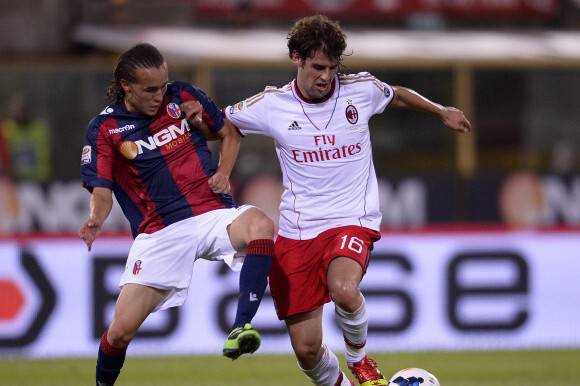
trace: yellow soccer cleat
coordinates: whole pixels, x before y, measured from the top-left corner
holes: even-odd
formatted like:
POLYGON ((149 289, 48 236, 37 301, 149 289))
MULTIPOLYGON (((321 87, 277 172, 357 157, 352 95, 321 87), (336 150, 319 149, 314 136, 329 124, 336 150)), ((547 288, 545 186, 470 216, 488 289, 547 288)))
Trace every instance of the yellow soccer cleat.
POLYGON ((259 347, 261 342, 261 337, 257 330, 252 328, 251 324, 247 323, 242 327, 238 327, 232 330, 228 336, 224 344, 223 351, 224 356, 234 360, 244 354, 255 352, 259 347))

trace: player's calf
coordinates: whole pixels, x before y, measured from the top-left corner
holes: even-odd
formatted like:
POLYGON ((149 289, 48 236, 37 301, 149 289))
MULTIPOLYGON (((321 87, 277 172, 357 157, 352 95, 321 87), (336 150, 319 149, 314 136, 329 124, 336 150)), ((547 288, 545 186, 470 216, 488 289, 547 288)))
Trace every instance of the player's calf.
POLYGON ((113 386, 116 380, 119 375, 124 363, 127 347, 128 346, 120 347, 115 347, 110 344, 107 339, 108 331, 105 331, 101 337, 98 354, 96 369, 96 386, 113 386))

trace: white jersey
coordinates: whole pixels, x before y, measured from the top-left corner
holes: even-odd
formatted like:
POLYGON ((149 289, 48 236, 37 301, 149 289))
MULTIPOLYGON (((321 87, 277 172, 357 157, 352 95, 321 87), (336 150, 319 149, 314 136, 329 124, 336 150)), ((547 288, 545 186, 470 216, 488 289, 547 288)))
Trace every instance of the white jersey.
POLYGON ((298 240, 312 239, 327 229, 349 225, 357 225, 379 231, 381 220, 377 181, 373 163, 368 121, 375 114, 381 113, 394 97, 393 89, 367 72, 350 75, 338 74, 333 82, 333 87, 328 96, 321 101, 309 101, 302 97, 294 81, 280 88, 266 87, 264 91, 226 109, 227 118, 245 135, 255 134, 273 137, 283 176, 283 191, 280 209, 279 234, 285 237, 298 240))

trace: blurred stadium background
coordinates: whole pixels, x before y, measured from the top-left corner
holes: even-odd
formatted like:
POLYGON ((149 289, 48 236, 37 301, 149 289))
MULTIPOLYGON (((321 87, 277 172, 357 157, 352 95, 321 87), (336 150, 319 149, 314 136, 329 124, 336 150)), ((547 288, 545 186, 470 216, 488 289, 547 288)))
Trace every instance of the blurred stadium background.
MULTIPOLYGON (((446 131, 438 121, 427 115, 389 110, 371 121, 375 163, 381 186, 383 233, 363 287, 372 310, 369 343, 389 374, 405 366, 427 366, 447 385, 530 385, 528 377, 544 385, 579 385, 580 337, 580 199, 580 0, 0 0, 0 385, 90 385, 98 339, 110 319, 117 290, 116 285, 131 240, 121 210, 114 210, 91 254, 74 234, 88 213, 88 196, 79 183, 79 162, 86 123, 106 105, 104 95, 118 53, 143 40, 157 45, 169 61, 171 79, 189 80, 203 88, 222 107, 261 91, 267 85, 283 85, 292 79, 295 71, 287 57, 285 35, 295 19, 320 12, 339 20, 349 36, 345 72, 369 71, 389 84, 408 86, 439 102, 464 109, 476 129, 471 136, 457 136, 446 131)), ((121 385, 203 385, 306 384, 289 356, 267 355, 291 353, 283 325, 276 320, 272 303, 266 300, 255 322, 265 336, 261 356, 225 365, 218 353, 235 311, 236 275, 219 265, 200 262, 197 266, 187 306, 151 316, 130 349, 132 357, 164 356, 164 360, 140 359, 121 378, 121 385), (166 370, 174 374, 172 380, 156 381, 153 375, 166 370)), ((233 178, 238 202, 258 205, 276 220, 281 178, 271 141, 258 138, 245 138, 233 178)), ((341 351, 341 338, 328 309, 325 340, 341 351)))

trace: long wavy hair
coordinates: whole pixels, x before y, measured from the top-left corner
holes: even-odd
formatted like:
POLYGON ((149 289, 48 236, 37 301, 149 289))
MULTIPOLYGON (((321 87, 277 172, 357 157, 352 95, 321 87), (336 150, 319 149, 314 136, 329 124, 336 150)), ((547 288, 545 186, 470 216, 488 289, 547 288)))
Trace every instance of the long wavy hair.
POLYGON ((122 78, 129 82, 136 82, 136 70, 139 68, 160 68, 165 61, 162 55, 157 48, 150 44, 146 43, 140 43, 120 55, 116 64, 114 72, 114 78, 110 83, 107 89, 106 97, 109 102, 114 102, 124 99, 125 93, 120 83, 122 78))

